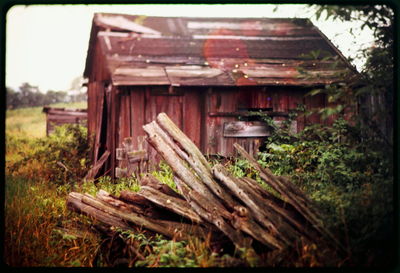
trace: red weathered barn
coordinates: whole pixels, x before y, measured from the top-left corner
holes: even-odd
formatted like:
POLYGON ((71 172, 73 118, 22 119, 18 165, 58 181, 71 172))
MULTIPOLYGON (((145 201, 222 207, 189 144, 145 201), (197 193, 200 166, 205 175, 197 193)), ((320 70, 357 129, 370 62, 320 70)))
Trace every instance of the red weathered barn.
MULTIPOLYGON (((134 139, 134 148, 138 148, 137 138, 145 135, 142 126, 155 119, 158 113, 165 112, 194 142, 206 154, 233 155, 233 142, 238 142, 250 152, 256 151, 264 137, 269 134, 268 128, 259 122, 237 121, 249 111, 262 111, 278 120, 287 116, 288 111, 301 104, 309 108, 325 107, 328 103, 323 95, 308 97, 304 95, 317 86, 344 80, 343 73, 354 70, 333 44, 307 19, 223 18, 193 18, 153 17, 98 13, 94 16, 84 75, 88 80, 88 129, 93 141, 93 161, 97 161, 108 150, 109 154, 102 172, 114 176, 116 164, 116 150, 127 136, 134 139)), ((321 122, 317 115, 298 117, 294 130, 302 130, 305 124, 321 122)), ((153 148, 147 147, 150 161, 156 161, 157 157, 153 148)))

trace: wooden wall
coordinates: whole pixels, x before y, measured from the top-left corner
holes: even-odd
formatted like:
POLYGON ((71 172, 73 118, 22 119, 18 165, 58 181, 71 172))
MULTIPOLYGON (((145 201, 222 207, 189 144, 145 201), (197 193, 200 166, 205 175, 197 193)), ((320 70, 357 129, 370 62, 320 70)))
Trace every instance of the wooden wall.
MULTIPOLYGON (((132 137, 134 141, 134 148, 139 150, 139 144, 138 139, 146 135, 142 128, 143 125, 155 120, 159 113, 164 112, 193 140, 196 145, 200 145, 200 132, 201 108, 198 102, 201 98, 201 93, 194 90, 187 90, 174 94, 168 93, 168 87, 120 87, 118 91, 118 119, 116 123, 118 127, 117 136, 117 147, 122 147, 123 140, 127 137, 132 137)), ((157 161, 160 159, 154 149, 149 148, 149 157, 151 161, 157 161)))
MULTIPOLYGON (((237 121, 239 117, 226 115, 224 113, 236 112, 240 109, 251 108, 271 108, 275 112, 286 112, 296 108, 298 104, 304 104, 309 108, 325 106, 325 99, 322 95, 311 97, 303 97, 308 90, 291 87, 241 87, 223 88, 219 87, 177 88, 171 90, 166 86, 106 87, 104 83, 92 82, 89 86, 89 116, 97 118, 89 120, 89 132, 94 132, 95 139, 94 148, 94 154, 97 161, 105 150, 109 150, 111 154, 105 165, 103 172, 113 176, 118 163, 116 159, 116 148, 122 147, 123 140, 127 137, 133 137, 134 149, 139 149, 140 139, 146 135, 141 126, 156 119, 158 113, 165 112, 194 142, 206 154, 229 156, 236 155, 232 144, 237 142, 250 152, 255 153, 265 138, 261 137, 255 137, 249 138, 224 136, 224 123, 237 121)), ((297 119, 297 131, 302 130, 306 124, 322 122, 318 114, 306 117, 302 116, 297 119)), ((148 150, 150 164, 157 163, 160 159, 155 150, 144 143, 144 148, 148 150)), ((283 118, 276 116, 276 121, 283 118)))

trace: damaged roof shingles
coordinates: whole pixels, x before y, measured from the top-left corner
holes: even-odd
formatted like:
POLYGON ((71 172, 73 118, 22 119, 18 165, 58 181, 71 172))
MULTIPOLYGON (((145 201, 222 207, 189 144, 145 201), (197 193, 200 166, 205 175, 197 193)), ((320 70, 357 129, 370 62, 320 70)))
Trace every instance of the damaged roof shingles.
POLYGON ((345 71, 353 69, 327 39, 307 19, 268 19, 192 18, 152 17, 106 14, 96 14, 94 22, 100 29, 97 36, 104 54, 115 85, 167 85, 182 86, 224 85, 228 86, 241 85, 315 85, 341 80, 339 76, 345 71), (303 58, 312 51, 323 53, 314 60, 303 58), (322 57, 330 55, 341 61, 330 60, 322 57), (308 77, 313 74, 317 77, 308 77), (302 73, 298 72, 300 66, 302 73))

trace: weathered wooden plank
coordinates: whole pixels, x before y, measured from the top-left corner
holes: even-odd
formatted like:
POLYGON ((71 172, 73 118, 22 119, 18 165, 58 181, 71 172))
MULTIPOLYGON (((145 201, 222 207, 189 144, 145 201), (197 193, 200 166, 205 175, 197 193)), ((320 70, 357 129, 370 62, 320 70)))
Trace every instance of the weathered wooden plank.
POLYGON ((87 118, 87 113, 85 110, 84 112, 82 111, 71 110, 67 109, 63 110, 54 110, 50 109, 47 113, 47 115, 52 116, 67 116, 76 117, 87 118))
POLYGON ((102 94, 97 94, 96 99, 96 105, 98 105, 98 109, 92 109, 96 112, 91 114, 96 117, 96 121, 94 129, 95 138, 94 147, 94 164, 99 158, 99 151, 101 143, 100 144, 102 130, 106 129, 107 127, 106 126, 107 122, 105 121, 105 117, 103 117, 104 112, 105 98, 103 91, 97 90, 102 94))
POLYGON ((121 219, 132 223, 140 227, 141 226, 145 228, 156 232, 164 235, 170 238, 174 238, 178 240, 187 239, 190 235, 197 236, 205 236, 206 232, 201 228, 199 226, 187 224, 164 220, 158 220, 147 217, 143 215, 138 214, 134 212, 127 212, 119 210, 112 206, 106 202, 99 200, 88 194, 84 194, 81 199, 83 203, 84 203, 121 219))
MULTIPOLYGON (((252 213, 252 214, 257 221, 265 227, 278 238, 288 245, 290 244, 290 239, 296 238, 296 237, 292 229, 283 222, 281 217, 280 217, 273 211, 267 207, 263 207, 254 195, 254 193, 247 187, 243 183, 239 183, 237 178, 235 178, 228 174, 228 173, 222 165, 218 164, 213 167, 213 174, 228 188, 241 200, 243 201, 252 213)), ((275 245, 277 248, 282 247, 282 244, 275 245)), ((271 244, 275 243, 272 240, 270 243, 271 244)))
POLYGON ((130 137, 131 130, 130 129, 131 124, 130 109, 130 97, 128 91, 120 87, 120 89, 118 95, 120 106, 118 117, 119 121, 118 128, 118 139, 117 141, 118 145, 122 145, 123 140, 127 137, 130 137))
POLYGON ((140 161, 144 161, 148 160, 148 154, 146 150, 140 150, 136 151, 133 151, 127 152, 127 158, 129 163, 131 164, 136 163, 140 161))
MULTIPOLYGON (((180 190, 187 201, 196 213, 202 217, 206 221, 213 224, 227 236, 229 237, 236 247, 241 248, 246 248, 250 250, 252 241, 250 237, 246 237, 238 230, 234 229, 232 225, 225 220, 220 213, 225 210, 219 210, 215 207, 211 208, 210 207, 208 202, 200 199, 201 195, 192 190, 178 177, 174 177, 174 180, 180 190)), ((230 214, 229 219, 233 218, 230 214)))
POLYGON ((195 223, 203 223, 202 219, 195 213, 187 202, 183 200, 163 193, 154 189, 154 188, 146 186, 142 186, 138 194, 139 195, 156 204, 177 214, 189 219, 195 223))
POLYGON ((121 191, 119 199, 126 202, 133 204, 136 204, 142 206, 149 207, 152 205, 150 201, 134 192, 126 190, 122 190, 124 191, 121 191))
POLYGON ((97 220, 105 224, 130 230, 134 229, 119 218, 111 215, 101 210, 86 204, 82 202, 82 194, 71 192, 67 198, 67 207, 72 211, 86 215, 92 217, 97 220))
POLYGON ((201 147, 201 129, 203 124, 202 119, 202 102, 203 90, 199 90, 191 88, 184 89, 183 111, 182 116, 183 114, 183 131, 193 142, 197 147, 201 147))
MULTIPOLYGON (((302 90, 299 90, 292 88, 289 93, 289 109, 294 110, 300 105, 304 105, 304 96, 305 90, 301 89, 302 90)), ((299 112, 298 111, 298 115, 296 119, 297 125, 296 132, 301 132, 304 128, 304 117, 303 113, 299 112)))
POLYGON ((173 197, 180 199, 184 199, 180 194, 176 192, 166 184, 161 182, 155 177, 147 172, 140 180, 140 185, 150 187, 160 192, 173 197))
POLYGON ((131 122, 130 125, 131 135, 133 139, 137 139, 138 136, 145 135, 145 133, 142 128, 145 123, 145 112, 147 107, 145 99, 145 92, 144 88, 134 87, 129 87, 130 103, 130 118, 131 122))
POLYGON ((234 228, 239 229, 246 233, 250 235, 255 239, 260 242, 272 249, 283 249, 284 245, 275 238, 274 235, 270 234, 271 233, 266 232, 266 229, 262 227, 250 217, 249 216, 245 217, 242 217, 236 214, 234 214, 234 216, 232 220, 232 223, 234 228))
POLYGON ((172 137, 176 140, 180 139, 180 144, 185 151, 192 157, 197 159, 198 160, 210 171, 211 171, 209 164, 204 156, 200 150, 194 144, 173 122, 165 113, 160 113, 157 117, 157 121, 161 128, 164 130, 172 137))
MULTIPOLYGON (((154 128, 158 135, 161 136, 166 143, 183 159, 187 162, 203 183, 208 186, 208 189, 222 200, 224 204, 232 208, 236 204, 233 200, 230 195, 226 194, 224 190, 213 180, 210 170, 209 164, 205 165, 196 157, 192 157, 195 151, 188 150, 184 151, 179 147, 183 147, 185 145, 182 141, 182 138, 172 138, 168 135, 155 123, 154 128)), ((176 128, 176 132, 179 135, 184 135, 183 132, 176 128)))
POLYGON ((107 149, 103 154, 98 161, 95 162, 93 167, 89 171, 85 177, 84 180, 94 179, 98 173, 100 169, 104 164, 107 160, 110 154, 110 153, 107 149))
POLYGON ((346 251, 342 244, 338 241, 324 225, 319 215, 318 211, 310 200, 297 188, 291 183, 285 179, 281 177, 275 177, 272 173, 268 168, 262 168, 253 157, 248 154, 243 148, 236 144, 235 143, 235 147, 240 154, 247 159, 252 166, 260 173, 260 177, 265 181, 276 191, 284 197, 286 202, 290 203, 305 219, 311 223, 312 227, 316 230, 327 239, 328 239, 342 250, 346 251))
POLYGON ((315 231, 311 228, 307 227, 305 220, 302 215, 298 213, 292 205, 278 198, 270 193, 264 189, 255 181, 247 177, 245 177, 238 180, 244 183, 248 191, 252 192, 252 197, 255 198, 262 209, 268 211, 268 209, 272 209, 280 215, 298 231, 308 239, 313 239, 317 235, 315 231))
POLYGON ((133 152, 134 150, 134 141, 133 137, 127 137, 123 140, 122 144, 124 148, 126 153, 133 152))
POLYGON ((117 148, 116 151, 116 159, 122 161, 122 160, 126 160, 127 158, 126 152, 125 148, 117 148))
POLYGON ((127 203, 120 200, 116 197, 105 191, 100 189, 97 193, 96 196, 98 199, 108 203, 109 204, 113 206, 119 210, 121 210, 129 212, 134 212, 145 215, 146 212, 144 208, 138 205, 127 203))
POLYGON ((237 121, 235 122, 226 122, 224 123, 223 136, 226 137, 266 137, 271 135, 271 130, 267 124, 262 122, 237 121))
POLYGON ((144 129, 148 135, 148 141, 158 152, 171 167, 175 173, 191 187, 207 198, 212 202, 219 203, 214 195, 210 191, 196 176, 186 165, 186 164, 176 153, 163 139, 157 132, 156 127, 158 127, 157 123, 154 121, 150 123, 143 126, 144 129))
POLYGON ((116 166, 116 155, 115 151, 117 147, 118 143, 117 144, 118 139, 117 139, 119 132, 117 129, 118 127, 119 115, 118 115, 121 108, 119 104, 121 102, 118 100, 117 93, 117 88, 115 87, 111 87, 111 103, 111 111, 110 124, 111 122, 110 130, 108 134, 109 135, 111 136, 110 141, 110 164, 109 168, 110 169, 110 174, 112 178, 115 178, 115 170, 114 166, 116 166))
POLYGON ((68 117, 64 116, 62 117, 56 116, 58 117, 48 117, 48 121, 49 123, 62 124, 69 124, 67 123, 75 124, 82 123, 86 120, 85 118, 73 117, 68 117))

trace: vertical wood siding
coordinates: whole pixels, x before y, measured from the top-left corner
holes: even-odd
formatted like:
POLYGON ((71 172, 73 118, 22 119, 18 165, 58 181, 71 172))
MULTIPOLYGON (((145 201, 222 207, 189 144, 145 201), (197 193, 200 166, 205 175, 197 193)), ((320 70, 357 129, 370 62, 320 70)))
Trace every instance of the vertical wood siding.
MULTIPOLYGON (((280 87, 242 87, 222 88, 218 87, 198 88, 192 88, 186 87, 181 89, 180 95, 168 95, 168 86, 160 93, 160 87, 121 87, 112 87, 107 93, 102 82, 89 82, 88 115, 92 117, 88 121, 89 132, 94 133, 96 142, 94 146, 97 160, 105 149, 109 150, 111 154, 109 159, 106 163, 103 172, 113 176, 117 165, 116 154, 116 148, 121 147, 125 137, 133 137, 134 149, 138 149, 137 138, 145 135, 142 126, 156 119, 158 113, 165 112, 205 154, 216 154, 224 156, 234 156, 236 152, 233 147, 233 143, 237 142, 250 152, 254 153, 265 139, 260 137, 245 138, 223 137, 223 126, 225 122, 231 122, 239 120, 234 116, 210 116, 209 113, 228 112, 236 112, 241 108, 271 108, 275 112, 287 112, 296 108, 298 104, 305 104, 307 108, 323 107, 326 103, 323 95, 305 97, 306 89, 280 87)), ((298 130, 302 130, 306 124, 321 122, 320 117, 316 114, 307 117, 301 116, 297 118, 298 130)), ((150 165, 159 162, 160 158, 154 149, 148 146, 149 160, 150 165)))

